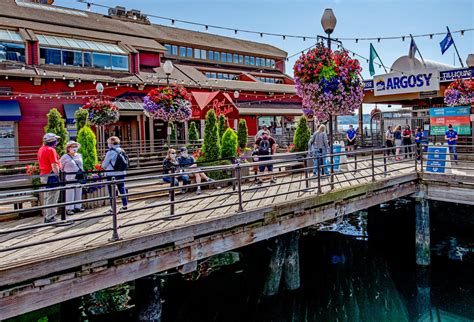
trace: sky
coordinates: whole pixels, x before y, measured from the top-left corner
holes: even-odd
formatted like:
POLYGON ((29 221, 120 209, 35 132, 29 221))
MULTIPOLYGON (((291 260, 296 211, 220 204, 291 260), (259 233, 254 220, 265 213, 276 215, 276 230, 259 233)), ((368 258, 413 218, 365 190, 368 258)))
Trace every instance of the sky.
MULTIPOLYGON (((468 0, 333 0, 329 1, 307 0, 148 0, 88 0, 94 3, 109 6, 119 5, 131 9, 141 10, 143 13, 225 27, 291 35, 312 36, 324 34, 320 20, 325 8, 332 8, 337 19, 337 24, 332 38, 354 38, 400 36, 393 40, 372 41, 384 64, 390 66, 398 57, 408 54, 410 40, 402 41, 401 36, 410 34, 417 35, 445 32, 448 25, 451 31, 474 28, 474 0, 468 0)), ((279 37, 254 35, 242 33, 235 35, 233 31, 226 31, 209 28, 208 32, 243 39, 267 43, 287 51, 289 56, 299 53, 312 45, 315 41, 279 37)), ((414 38, 423 58, 461 67, 453 46, 442 56, 439 43, 445 35, 435 35, 432 40, 428 37, 414 38)), ((462 37, 459 33, 453 36, 464 65, 468 54, 474 52, 474 31, 466 31, 462 37)), ((369 56, 369 41, 347 40, 343 42, 345 47, 365 57, 369 56)), ((56 0, 55 5, 84 9, 86 5, 75 0, 56 0)), ((370 79, 367 61, 361 60, 362 74, 365 79, 370 79)), ((204 27, 197 27, 176 22, 175 27, 204 31, 204 27)), ((286 72, 293 77, 292 67, 299 54, 286 63, 286 72)), ((170 21, 151 18, 151 22, 166 25, 171 25, 170 21)), ((106 13, 106 9, 92 6, 91 11, 106 13)), ((372 105, 366 105, 363 112, 371 111, 372 105)), ((376 68, 376 73, 384 74, 383 69, 376 68)))

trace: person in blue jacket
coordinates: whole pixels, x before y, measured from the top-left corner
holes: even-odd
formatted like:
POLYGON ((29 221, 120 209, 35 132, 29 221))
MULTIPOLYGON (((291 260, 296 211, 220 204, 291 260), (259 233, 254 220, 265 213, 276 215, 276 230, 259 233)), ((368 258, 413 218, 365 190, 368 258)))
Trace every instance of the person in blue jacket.
POLYGON ((415 136, 416 150, 416 154, 417 160, 420 160, 421 158, 421 148, 423 136, 423 132, 421 128, 422 127, 417 127, 416 130, 415 136))
POLYGON ((353 151, 355 147, 356 138, 357 134, 355 130, 353 129, 353 125, 349 125, 349 128, 346 134, 347 143, 347 147, 346 147, 348 152, 351 151, 353 151))
POLYGON ((449 123, 448 130, 445 134, 445 140, 447 141, 449 148, 450 153, 452 154, 457 165, 458 156, 457 158, 457 155, 456 146, 458 138, 458 134, 454 129, 453 131, 453 126, 450 124, 449 123))

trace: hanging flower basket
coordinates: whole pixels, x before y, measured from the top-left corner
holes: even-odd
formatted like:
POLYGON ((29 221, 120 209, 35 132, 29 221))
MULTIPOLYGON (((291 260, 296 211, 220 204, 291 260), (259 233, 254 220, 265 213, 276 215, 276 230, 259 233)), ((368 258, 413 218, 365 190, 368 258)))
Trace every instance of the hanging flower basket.
POLYGON ((444 101, 446 105, 451 106, 467 105, 474 104, 474 80, 467 80, 459 79, 452 82, 444 92, 444 101))
POLYGON ((144 99, 144 104, 143 106, 145 115, 153 119, 158 119, 170 122, 184 122, 190 120, 192 116, 192 112, 191 97, 183 86, 169 86, 151 90, 144 99))
POLYGON ((363 96, 363 84, 359 76, 361 69, 359 62, 355 59, 351 59, 346 51, 332 51, 319 43, 315 48, 301 55, 294 65, 294 72, 297 95, 302 98, 303 112, 306 116, 313 116, 320 120, 328 120, 330 114, 335 115, 345 115, 351 113, 362 104, 363 96))
POLYGON ((91 99, 87 104, 81 107, 89 112, 89 119, 91 124, 98 126, 103 126, 114 123, 118 121, 120 116, 118 108, 111 102, 99 99, 91 99))

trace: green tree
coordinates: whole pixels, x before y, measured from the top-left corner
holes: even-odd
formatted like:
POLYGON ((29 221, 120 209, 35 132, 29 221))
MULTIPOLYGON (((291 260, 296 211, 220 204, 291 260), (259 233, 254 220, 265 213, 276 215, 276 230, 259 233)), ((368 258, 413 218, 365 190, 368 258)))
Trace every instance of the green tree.
POLYGON ((78 152, 82 155, 83 160, 84 170, 94 170, 94 166, 98 163, 98 159, 96 145, 97 144, 96 137, 94 133, 86 123, 79 132, 77 138, 78 142, 81 146, 78 152))
POLYGON ((77 133, 86 125, 88 120, 89 114, 87 110, 81 108, 77 110, 74 115, 77 133))
POLYGON ((226 119, 225 115, 221 114, 218 118, 218 127, 219 139, 222 144, 222 138, 227 128, 229 128, 229 126, 227 118, 226 119))
POLYGON ((214 110, 209 110, 206 115, 205 123, 204 136, 204 140, 202 148, 203 153, 206 161, 217 160, 220 156, 220 143, 218 130, 217 123, 217 119, 216 114, 214 110))
POLYGON ((199 140, 199 135, 197 127, 195 122, 190 122, 189 130, 188 134, 188 138, 189 142, 193 143, 199 140))
POLYGON ((47 115, 48 119, 48 122, 44 129, 46 133, 53 133, 59 136, 58 143, 56 147, 56 151, 60 156, 64 154, 66 145, 68 138, 68 133, 65 126, 65 121, 62 116, 56 108, 52 108, 47 115))
POLYGON ((295 146, 296 151, 306 151, 308 147, 308 144, 311 134, 310 130, 308 126, 306 117, 301 117, 298 122, 294 136, 294 138, 293 142, 295 146))
POLYGON ((222 158, 228 158, 235 157, 237 156, 238 138, 238 137, 234 130, 230 128, 227 128, 223 135, 222 140, 221 154, 222 158))
POLYGON ((238 143, 240 148, 243 149, 247 146, 248 138, 248 130, 247 126, 246 121, 245 119, 240 119, 238 126, 238 134, 237 132, 238 138, 238 143))

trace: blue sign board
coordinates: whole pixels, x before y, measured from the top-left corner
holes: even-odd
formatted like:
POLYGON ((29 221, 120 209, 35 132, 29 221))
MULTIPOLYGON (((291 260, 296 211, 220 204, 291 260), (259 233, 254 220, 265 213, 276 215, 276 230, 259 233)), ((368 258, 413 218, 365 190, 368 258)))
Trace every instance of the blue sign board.
POLYGON ((364 90, 371 90, 375 87, 374 86, 373 80, 364 80, 364 90))
MULTIPOLYGON (((333 157, 334 167, 334 171, 339 171, 341 159, 341 155, 337 155, 333 157)), ((334 144, 333 148, 333 152, 334 154, 341 153, 341 145, 335 144, 334 144)))
POLYGON ((428 157, 426 169, 427 172, 441 173, 445 173, 446 167, 448 148, 449 147, 439 146, 429 146, 428 149, 428 157))
POLYGON ((469 78, 474 77, 474 68, 468 68, 464 69, 461 69, 445 71, 441 71, 440 74, 440 81, 443 82, 448 82, 453 81, 460 78, 466 79, 469 78))
POLYGON ((458 106, 456 107, 451 107, 433 108, 429 108, 429 113, 430 117, 435 117, 456 116, 470 116, 470 107, 468 106, 458 106))

